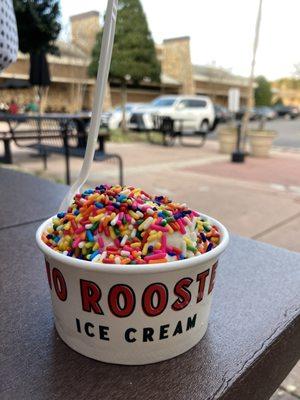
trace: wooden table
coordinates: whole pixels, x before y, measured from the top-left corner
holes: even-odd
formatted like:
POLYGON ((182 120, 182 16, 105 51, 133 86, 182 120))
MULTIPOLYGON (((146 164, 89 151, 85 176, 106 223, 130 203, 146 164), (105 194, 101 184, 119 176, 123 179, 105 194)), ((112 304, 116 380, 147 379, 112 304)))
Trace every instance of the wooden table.
POLYGON ((28 175, 0 168, 1 195, 0 200, 0 280, 1 350, 0 399, 61 399, 117 400, 138 399, 189 400, 193 399, 206 400, 218 399, 251 400, 268 399, 298 360, 300 353, 300 254, 291 252, 248 239, 233 236, 228 250, 221 258, 209 327, 204 339, 195 347, 183 355, 168 361, 153 365, 132 367, 104 364, 84 357, 69 349, 59 338, 54 328, 50 299, 42 257, 35 244, 34 236, 38 223, 54 213, 67 188, 62 185, 56 185, 28 175))

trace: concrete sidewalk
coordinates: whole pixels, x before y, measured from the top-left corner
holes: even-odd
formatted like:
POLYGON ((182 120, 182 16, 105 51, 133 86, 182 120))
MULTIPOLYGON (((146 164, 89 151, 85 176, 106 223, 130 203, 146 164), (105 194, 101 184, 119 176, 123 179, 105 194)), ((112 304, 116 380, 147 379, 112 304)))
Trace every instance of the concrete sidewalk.
MULTIPOLYGON (((140 186, 151 193, 163 193, 175 200, 188 203, 191 207, 220 219, 233 233, 257 239, 295 251, 300 251, 300 242, 298 238, 300 233, 300 154, 275 151, 269 159, 259 159, 247 158, 245 164, 231 164, 228 156, 219 154, 216 142, 210 141, 202 148, 180 147, 166 147, 144 143, 128 143, 124 144, 108 143, 106 151, 120 153, 124 159, 125 175, 125 184, 140 186)), ((43 171, 41 158, 31 158, 27 150, 13 149, 14 163, 20 168, 47 178, 60 181, 64 181, 64 157, 53 154, 49 159, 47 171, 43 171)), ((117 167, 112 161, 104 163, 94 163, 88 183, 89 187, 104 182, 117 183, 117 167)), ((81 164, 81 159, 71 158, 72 178, 77 177, 81 164)))

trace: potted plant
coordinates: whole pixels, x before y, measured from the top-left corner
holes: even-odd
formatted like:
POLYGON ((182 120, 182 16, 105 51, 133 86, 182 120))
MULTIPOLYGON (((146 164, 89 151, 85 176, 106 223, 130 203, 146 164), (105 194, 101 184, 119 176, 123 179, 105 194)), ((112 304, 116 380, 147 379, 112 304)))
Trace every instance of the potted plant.
POLYGON ((236 147, 237 137, 237 130, 235 126, 231 125, 226 125, 228 126, 223 126, 219 128, 217 132, 218 136, 219 146, 220 153, 227 154, 232 154, 236 147))
POLYGON ((249 140, 250 148, 250 154, 255 157, 268 157, 272 146, 273 141, 276 136, 276 132, 264 129, 259 129, 255 130, 250 130, 247 132, 247 136, 249 140))

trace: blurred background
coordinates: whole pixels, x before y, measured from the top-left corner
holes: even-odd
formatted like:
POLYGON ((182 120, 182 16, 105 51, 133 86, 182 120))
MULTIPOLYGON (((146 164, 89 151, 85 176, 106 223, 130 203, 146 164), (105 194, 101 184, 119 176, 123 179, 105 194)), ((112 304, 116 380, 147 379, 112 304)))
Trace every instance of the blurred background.
MULTIPOLYGON (((161 193, 221 220, 234 233, 299 252, 300 218, 300 54, 297 41, 300 36, 300 0, 184 0, 120 0, 114 48, 99 135, 99 145, 88 183, 90 187, 105 182, 116 183, 122 181, 122 172, 126 184, 141 186, 151 193, 161 193)), ((106 1, 87 0, 83 2, 68 0, 14 0, 19 46, 18 60, 0 73, 0 125, 1 167, 19 169, 54 181, 72 183, 81 167, 94 97, 95 79, 97 73, 106 1)), ((300 368, 298 364, 271 399, 300 400, 300 368)))

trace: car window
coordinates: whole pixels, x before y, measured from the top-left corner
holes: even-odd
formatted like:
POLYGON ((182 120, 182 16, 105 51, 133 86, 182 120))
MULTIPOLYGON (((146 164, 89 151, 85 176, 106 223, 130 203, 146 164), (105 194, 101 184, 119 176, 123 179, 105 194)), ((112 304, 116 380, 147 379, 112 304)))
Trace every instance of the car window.
POLYGON ((126 105, 125 108, 126 111, 130 111, 135 107, 132 105, 126 105))
MULTIPOLYGON (((125 111, 127 112, 131 111, 134 107, 134 105, 128 104, 126 104, 125 107, 125 111)), ((118 106, 113 110, 116 112, 121 112, 123 110, 122 107, 123 106, 118 106)))
POLYGON ((191 99, 187 99, 186 102, 186 107, 191 108, 205 108, 207 106, 207 102, 205 100, 191 99))
POLYGON ((188 100, 184 99, 186 100, 183 100, 179 101, 178 106, 182 106, 180 107, 184 108, 188 107, 188 100))
POLYGON ((172 106, 174 104, 175 100, 174 98, 161 98, 154 100, 152 103, 153 106, 158 107, 165 107, 172 106))

